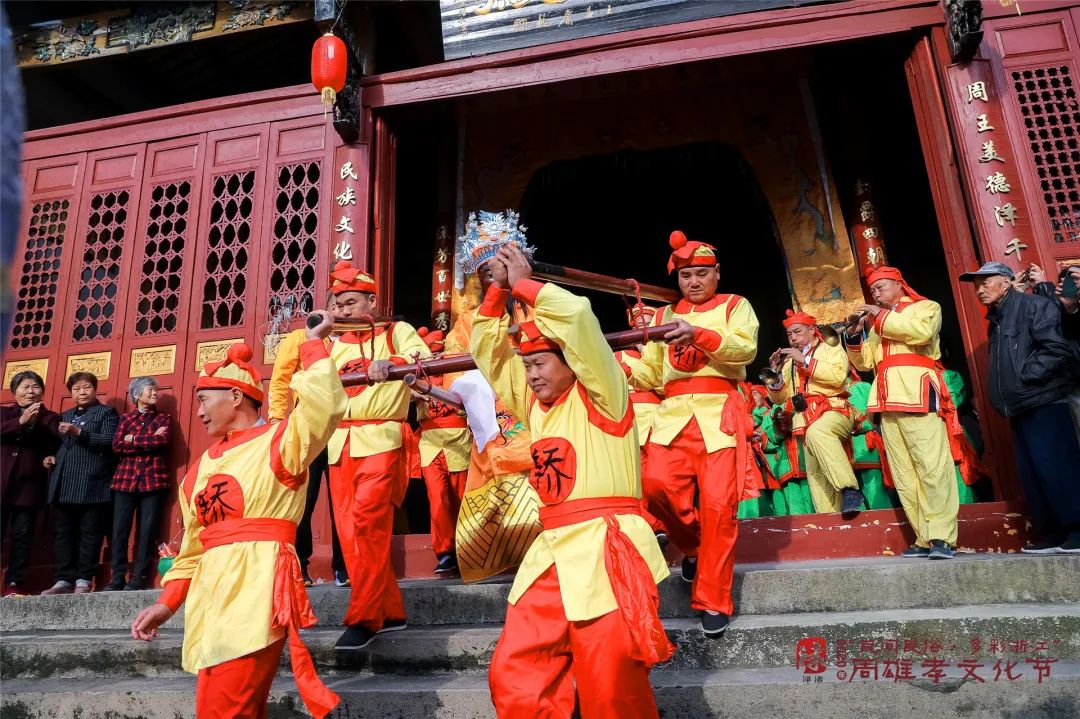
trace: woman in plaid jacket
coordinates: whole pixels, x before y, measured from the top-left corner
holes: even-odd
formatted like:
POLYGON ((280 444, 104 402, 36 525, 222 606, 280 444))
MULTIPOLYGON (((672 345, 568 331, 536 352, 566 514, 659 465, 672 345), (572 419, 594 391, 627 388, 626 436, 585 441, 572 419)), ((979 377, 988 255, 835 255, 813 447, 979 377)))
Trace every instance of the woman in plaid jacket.
POLYGON ((135 377, 129 383, 129 395, 136 408, 121 416, 111 445, 119 460, 111 486, 113 492, 112 563, 112 578, 105 591, 136 590, 152 587, 156 561, 156 547, 161 517, 168 490, 172 485, 172 475, 168 463, 168 449, 171 438, 171 423, 169 415, 157 411, 158 384, 152 377, 135 377), (138 529, 133 568, 129 565, 128 544, 136 514, 138 517, 138 529), (125 575, 132 569, 130 579, 125 575))

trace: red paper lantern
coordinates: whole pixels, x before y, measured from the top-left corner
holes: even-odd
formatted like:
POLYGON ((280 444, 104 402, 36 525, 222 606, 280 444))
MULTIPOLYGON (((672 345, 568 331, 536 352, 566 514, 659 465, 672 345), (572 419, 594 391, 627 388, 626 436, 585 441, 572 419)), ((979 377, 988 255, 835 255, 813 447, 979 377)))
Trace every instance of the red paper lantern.
POLYGON ((331 33, 327 33, 316 40, 312 51, 311 68, 312 82, 315 88, 320 92, 323 104, 328 107, 333 106, 337 93, 345 86, 347 66, 347 53, 345 43, 331 33))

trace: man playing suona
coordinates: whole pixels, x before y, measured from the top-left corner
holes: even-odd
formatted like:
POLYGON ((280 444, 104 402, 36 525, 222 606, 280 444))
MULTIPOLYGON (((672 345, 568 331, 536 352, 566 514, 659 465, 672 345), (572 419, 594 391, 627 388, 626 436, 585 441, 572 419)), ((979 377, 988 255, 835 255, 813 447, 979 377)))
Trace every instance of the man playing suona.
POLYGON ((297 523, 304 513, 308 464, 321 452, 346 408, 347 398, 323 342, 333 327, 328 313, 319 312, 320 325, 306 331, 307 341, 300 346, 302 369, 293 376, 291 386, 299 401, 289 418, 269 425, 258 416, 263 397, 258 371, 251 364, 252 350, 245 344, 232 345, 223 361, 206 365, 196 384, 199 418, 216 441, 189 469, 178 494, 186 530, 179 553, 163 580, 164 590, 156 604, 142 611, 132 623, 133 638, 149 642, 186 599, 186 609, 182 664, 185 670, 198 674, 196 689, 196 716, 200 719, 266 716, 266 701, 287 635, 292 669, 302 698, 314 717, 321 719, 338 704, 338 697, 319 681, 309 654, 297 632, 316 623, 304 586, 294 544, 297 523))
POLYGON ((851 376, 849 360, 842 345, 832 346, 822 340, 815 318, 805 313, 788 311, 784 324, 790 347, 775 352, 769 363, 777 370, 776 381, 768 386, 769 398, 773 403, 783 405, 785 412, 793 415, 792 432, 804 442, 807 477, 814 506, 818 513, 831 512, 855 513, 862 507, 863 499, 843 443, 851 437, 853 429, 853 414, 846 397, 851 376))
POLYGON ((939 343, 942 317, 940 305, 918 294, 904 280, 899 270, 881 266, 866 277, 875 305, 861 305, 862 321, 845 339, 850 359, 859 371, 875 371, 866 412, 879 413, 886 455, 899 498, 917 539, 903 556, 952 559, 957 536, 958 496, 949 431, 962 433, 949 392, 941 375, 939 343))
POLYGON ((406 482, 403 461, 402 423, 406 420, 412 395, 402 381, 385 382, 390 366, 431 356, 427 346, 412 326, 402 322, 374 322, 376 284, 369 274, 342 260, 330 275, 330 290, 336 302, 335 316, 342 322, 373 322, 368 326, 342 334, 329 350, 340 373, 365 372, 374 385, 360 385, 347 388, 348 407, 329 443, 330 484, 337 529, 352 586, 350 601, 344 620, 347 627, 335 646, 339 650, 356 650, 367 646, 379 632, 405 628, 406 619, 403 599, 394 574, 390 556, 394 509, 403 500, 406 482))
POLYGON ((649 511, 663 523, 672 542, 686 555, 682 570, 684 580, 693 582, 691 606, 702 611, 702 631, 716 636, 725 631, 734 608, 731 593, 733 578, 738 505, 741 500, 759 496, 760 481, 749 440, 753 428, 745 400, 738 389, 757 350, 758 321, 748 301, 736 295, 716 293, 720 273, 714 246, 689 240, 678 230, 671 235, 672 252, 668 264, 668 272, 676 272, 683 299, 656 312, 653 325, 676 323, 678 328, 665 335, 665 343, 648 343, 640 360, 624 359, 636 386, 661 390, 664 397, 654 416, 643 469, 643 487, 649 511))
POLYGON ((516 416, 526 417, 532 436, 533 469, 528 479, 542 501, 540 515, 543 530, 523 559, 510 594, 504 630, 493 655, 489 679, 497 716, 512 719, 569 717, 575 706, 575 683, 582 719, 658 717, 648 674, 651 665, 669 658, 674 651, 659 620, 657 583, 669 574, 649 525, 641 516, 639 449, 625 376, 607 344, 588 301, 554 285, 532 281, 530 262, 517 246, 502 246, 492 264, 493 281, 476 316, 470 344, 479 369, 516 416), (515 354, 505 308, 510 290, 517 299, 533 308, 533 320, 517 326, 515 354))

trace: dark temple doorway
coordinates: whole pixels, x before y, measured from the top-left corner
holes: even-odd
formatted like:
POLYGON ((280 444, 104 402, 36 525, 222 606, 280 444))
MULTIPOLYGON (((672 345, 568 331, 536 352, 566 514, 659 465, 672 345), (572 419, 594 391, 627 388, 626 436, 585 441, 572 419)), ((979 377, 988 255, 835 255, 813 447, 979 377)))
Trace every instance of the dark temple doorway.
MULTIPOLYGON (((680 228, 691 239, 716 245, 720 258, 720 292, 746 296, 761 322, 757 365, 784 341, 780 321, 790 304, 785 264, 771 211, 753 174, 736 149, 730 145, 706 142, 642 151, 632 149, 553 163, 535 172, 527 187, 520 206, 522 222, 540 260, 652 284, 676 287, 675 279, 666 272, 669 232, 680 228)), ((574 289, 589 297, 605 331, 622 330, 627 326, 625 301, 616 295, 574 289)))

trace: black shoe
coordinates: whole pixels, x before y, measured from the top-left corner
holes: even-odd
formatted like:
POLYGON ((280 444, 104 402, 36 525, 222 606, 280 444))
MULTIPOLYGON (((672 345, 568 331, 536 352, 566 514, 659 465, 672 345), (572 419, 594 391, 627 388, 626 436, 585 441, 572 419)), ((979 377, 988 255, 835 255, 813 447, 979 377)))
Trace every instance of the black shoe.
POLYGON ((350 580, 346 572, 342 571, 335 571, 334 576, 335 574, 334 584, 338 587, 350 587, 350 580))
POLYGON ((857 489, 848 488, 842 490, 842 501, 841 514, 851 514, 858 513, 861 509, 865 498, 861 491, 857 489))
POLYGON ((103 591, 121 591, 125 589, 125 582, 124 578, 120 577, 121 578, 113 579, 110 583, 104 587, 103 591))
POLYGON ((1020 551, 1026 554, 1036 554, 1049 555, 1056 554, 1062 546, 1063 542, 1052 540, 1045 540, 1035 543, 1029 543, 1022 547, 1020 551))
POLYGON ((654 533, 658 544, 661 551, 665 551, 669 543, 669 538, 666 532, 658 531, 654 533))
POLYGON ((931 549, 927 547, 926 548, 913 544, 901 553, 901 557, 916 558, 925 558, 929 556, 931 552, 931 549))
POLYGON ((434 571, 437 574, 446 574, 456 572, 458 571, 458 565, 455 554, 451 553, 438 555, 438 563, 434 571))
POLYGON ((302 573, 303 583, 305 587, 312 587, 314 584, 314 582, 310 575, 306 566, 302 568, 302 573))
POLYGON ((403 630, 407 627, 407 619, 386 619, 378 633, 382 633, 403 630))
POLYGON ((335 650, 340 651, 350 651, 363 649, 369 645, 376 636, 376 632, 373 631, 361 624, 356 624, 348 627, 335 644, 335 650))
POLYGON ((709 637, 718 637, 724 633, 731 622, 727 614, 713 614, 707 611, 702 613, 701 618, 701 624, 703 633, 709 637))
POLYGON ((696 577, 697 565, 697 558, 684 557, 682 561, 682 577, 685 582, 692 583, 696 577))
POLYGON ((942 540, 931 540, 931 546, 928 558, 932 560, 943 559, 952 559, 955 554, 954 549, 942 540))
POLYGON ((127 583, 124 587, 124 591, 140 591, 146 588, 144 582, 132 580, 127 583))

